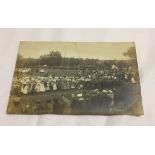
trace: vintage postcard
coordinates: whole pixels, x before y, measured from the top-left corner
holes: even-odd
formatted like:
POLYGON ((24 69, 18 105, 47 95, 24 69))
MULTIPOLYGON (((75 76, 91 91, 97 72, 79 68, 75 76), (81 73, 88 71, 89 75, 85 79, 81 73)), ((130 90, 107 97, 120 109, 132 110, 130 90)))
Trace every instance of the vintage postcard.
POLYGON ((140 84, 135 46, 134 42, 118 42, 114 43, 106 42, 42 42, 20 41, 19 50, 11 89, 7 111, 8 114, 60 114, 93 115, 123 115, 121 114, 130 115, 144 115, 140 88, 140 84))

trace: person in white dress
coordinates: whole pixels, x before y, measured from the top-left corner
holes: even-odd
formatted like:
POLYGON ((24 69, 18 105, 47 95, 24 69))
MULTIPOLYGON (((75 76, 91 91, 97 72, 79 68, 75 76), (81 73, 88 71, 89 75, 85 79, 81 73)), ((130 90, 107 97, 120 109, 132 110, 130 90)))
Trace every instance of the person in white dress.
POLYGON ((44 83, 42 81, 40 84, 40 92, 45 92, 45 90, 44 83))
POLYGON ((135 79, 133 78, 135 77, 131 77, 131 81, 132 83, 136 83, 135 79))
POLYGON ((56 91, 57 89, 57 85, 56 80, 53 80, 53 91, 56 91))
POLYGON ((22 93, 26 95, 27 93, 28 95, 28 85, 26 85, 24 86, 23 84, 22 89, 22 93))

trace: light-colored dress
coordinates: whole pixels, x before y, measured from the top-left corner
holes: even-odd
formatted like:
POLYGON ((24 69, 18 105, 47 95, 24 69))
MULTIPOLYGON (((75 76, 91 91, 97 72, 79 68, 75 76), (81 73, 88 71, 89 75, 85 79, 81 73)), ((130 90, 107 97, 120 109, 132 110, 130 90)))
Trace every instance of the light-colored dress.
POLYGON ((53 84, 53 89, 54 91, 57 90, 57 86, 55 81, 53 84))
POLYGON ((40 86, 40 92, 45 92, 45 88, 43 83, 41 83, 40 86))
POLYGON ((136 82, 134 78, 133 76, 131 79, 132 84, 133 83, 137 83, 136 82))
POLYGON ((24 94, 28 94, 28 85, 26 85, 22 90, 23 95, 24 94))

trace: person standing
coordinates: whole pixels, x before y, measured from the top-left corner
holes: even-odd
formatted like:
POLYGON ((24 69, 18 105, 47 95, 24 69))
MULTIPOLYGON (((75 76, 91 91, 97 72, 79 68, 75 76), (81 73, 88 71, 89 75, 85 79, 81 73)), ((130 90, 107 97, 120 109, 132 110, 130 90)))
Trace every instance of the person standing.
POLYGON ((23 85, 22 88, 22 93, 26 95, 27 93, 28 95, 28 85, 26 84, 27 85, 23 85))
POLYGON ((42 81, 40 84, 40 92, 45 92, 45 90, 44 83, 42 81))
POLYGON ((56 91, 57 89, 57 84, 55 78, 53 81, 53 91, 56 91))
POLYGON ((41 84, 37 83, 35 88, 35 92, 39 93, 40 91, 40 85, 41 84))

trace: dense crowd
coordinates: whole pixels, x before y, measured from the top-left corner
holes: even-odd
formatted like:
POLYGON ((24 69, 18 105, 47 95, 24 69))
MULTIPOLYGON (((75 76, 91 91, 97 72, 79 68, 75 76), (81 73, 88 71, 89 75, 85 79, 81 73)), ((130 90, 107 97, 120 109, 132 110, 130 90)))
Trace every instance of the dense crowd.
POLYGON ((130 67, 125 71, 120 71, 118 67, 112 67, 112 69, 107 71, 101 70, 94 70, 89 74, 83 74, 81 70, 77 76, 54 76, 56 75, 41 76, 25 74, 20 74, 20 76, 16 76, 13 82, 13 86, 12 91, 16 94, 26 94, 44 92, 50 91, 49 92, 60 90, 64 90, 83 89, 101 89, 118 86, 121 79, 122 80, 133 83, 136 83, 136 78, 134 73, 131 67, 130 67))

